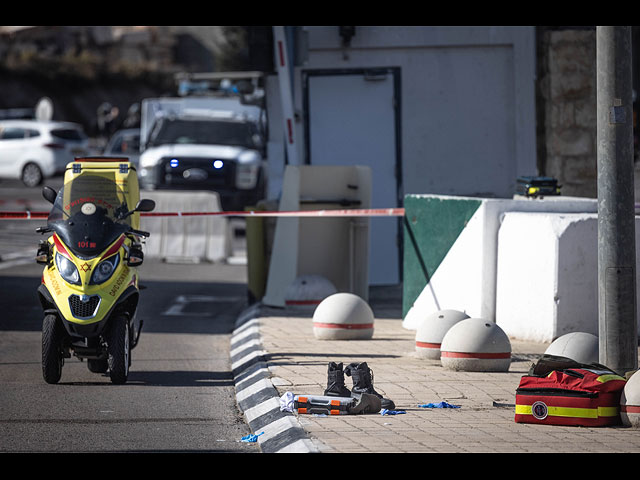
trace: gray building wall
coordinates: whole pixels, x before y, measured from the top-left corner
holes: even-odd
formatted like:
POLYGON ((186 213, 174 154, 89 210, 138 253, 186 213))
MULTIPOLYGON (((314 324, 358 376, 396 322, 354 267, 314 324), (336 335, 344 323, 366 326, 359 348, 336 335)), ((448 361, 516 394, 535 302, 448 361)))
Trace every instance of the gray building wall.
MULTIPOLYGON (((531 27, 379 27, 359 26, 346 46, 336 26, 310 26, 300 28, 296 37, 295 57, 298 65, 293 78, 295 109, 304 115, 304 102, 301 72, 316 69, 349 69, 361 67, 397 67, 401 70, 400 117, 401 193, 430 193, 464 195, 512 196, 517 175, 537 175, 535 117, 535 29, 531 27)), ((297 125, 299 139, 304 137, 304 125, 300 116, 297 125)))

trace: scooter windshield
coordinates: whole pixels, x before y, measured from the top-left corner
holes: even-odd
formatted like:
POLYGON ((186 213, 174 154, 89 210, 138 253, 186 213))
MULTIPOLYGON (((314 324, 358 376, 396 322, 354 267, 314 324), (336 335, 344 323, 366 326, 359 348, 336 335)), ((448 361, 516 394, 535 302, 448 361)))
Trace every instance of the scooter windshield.
POLYGON ((80 174, 70 182, 65 183, 58 193, 52 209, 48 217, 48 224, 71 250, 76 255, 82 258, 91 258, 97 256, 121 235, 131 228, 131 216, 126 215, 130 209, 126 202, 125 192, 119 187, 114 178, 104 175, 80 174))

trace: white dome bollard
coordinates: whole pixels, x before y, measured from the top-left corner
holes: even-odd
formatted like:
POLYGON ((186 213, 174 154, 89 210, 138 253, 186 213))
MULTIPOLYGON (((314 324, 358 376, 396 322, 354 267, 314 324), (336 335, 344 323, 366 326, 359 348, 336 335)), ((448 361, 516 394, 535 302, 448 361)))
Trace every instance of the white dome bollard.
POLYGON ((496 323, 479 318, 468 318, 457 323, 450 328, 443 338, 441 345, 441 362, 443 367, 451 370, 474 371, 508 371, 511 361, 511 345, 508 337, 496 323))
POLYGON ((369 305, 357 295, 349 293, 336 293, 324 299, 316 308, 313 315, 313 330, 315 338, 323 340, 338 340, 369 339, 373 337, 374 323, 374 315, 369 305))
POLYGON ((470 317, 465 313, 455 310, 440 310, 429 315, 421 322, 417 329, 415 339, 415 350, 418 357, 439 360, 441 355, 440 349, 442 340, 449 329, 454 325, 460 321, 470 317))
POLYGON ((623 425, 629 427, 640 428, 640 374, 636 371, 627 381, 623 390, 620 401, 620 416, 623 425))
POLYGON ((327 297, 338 292, 332 282, 320 275, 300 275, 286 288, 284 296, 286 306, 301 309, 310 310, 314 309, 327 297))
POLYGON ((561 336, 552 342, 546 350, 544 354, 566 357, 581 363, 599 363, 599 342, 598 337, 589 333, 581 332, 573 332, 561 336))

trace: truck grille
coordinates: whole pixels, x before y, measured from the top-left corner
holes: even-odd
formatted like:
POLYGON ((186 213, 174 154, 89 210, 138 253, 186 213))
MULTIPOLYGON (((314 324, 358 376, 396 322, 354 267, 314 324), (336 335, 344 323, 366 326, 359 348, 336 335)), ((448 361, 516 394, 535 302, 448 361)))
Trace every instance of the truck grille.
POLYGON ((161 184, 173 187, 231 190, 235 190, 235 174, 236 166, 234 161, 230 160, 222 160, 222 168, 215 168, 214 163, 217 159, 213 158, 209 159, 202 158, 182 157, 167 157, 162 159, 159 165, 159 179, 161 184))
POLYGON ((100 304, 101 298, 99 295, 88 296, 84 302, 81 296, 73 294, 69 296, 69 303, 71 311, 74 317, 81 319, 86 319, 94 317, 100 304))

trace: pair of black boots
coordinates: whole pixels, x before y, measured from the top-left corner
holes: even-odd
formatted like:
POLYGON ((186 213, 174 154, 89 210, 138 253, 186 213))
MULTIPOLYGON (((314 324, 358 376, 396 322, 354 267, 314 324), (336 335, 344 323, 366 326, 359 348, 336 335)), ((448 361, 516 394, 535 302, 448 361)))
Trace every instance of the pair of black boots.
POLYGON ((351 413, 373 413, 383 409, 391 410, 395 409, 395 405, 393 401, 384 397, 373 389, 373 374, 366 362, 358 363, 351 363, 344 368, 342 363, 330 362, 328 365, 328 375, 327 388, 324 393, 325 396, 346 397, 352 397, 358 400, 356 404, 358 412, 354 411, 351 413), (344 374, 353 378, 353 387, 350 391, 345 385, 344 374))

